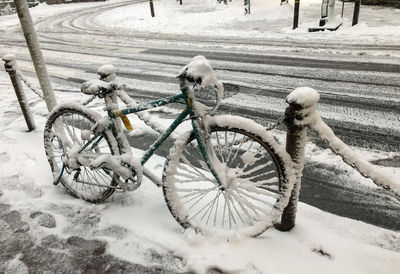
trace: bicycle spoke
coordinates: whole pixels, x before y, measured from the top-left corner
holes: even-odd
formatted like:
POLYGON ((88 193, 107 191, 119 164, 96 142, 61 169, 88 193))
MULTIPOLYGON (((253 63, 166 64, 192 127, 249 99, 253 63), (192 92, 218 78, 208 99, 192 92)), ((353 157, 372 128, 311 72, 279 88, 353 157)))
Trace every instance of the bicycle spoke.
POLYGON ((189 219, 193 219, 199 214, 212 203, 215 199, 215 198, 209 202, 203 207, 195 214, 189 219))
MULTIPOLYGON (((249 203, 249 201, 248 200, 244 198, 239 196, 240 195, 235 195, 234 191, 233 190, 229 190, 229 194, 230 192, 232 195, 232 199, 236 200, 239 206, 243 211, 248 218, 251 222, 253 218, 252 217, 244 206, 245 205, 250 208, 252 208, 248 205, 249 203)), ((238 213, 239 217, 241 214, 238 213)), ((243 223, 245 222, 241 219, 243 223)))
POLYGON ((218 150, 220 155, 223 162, 225 162, 224 157, 222 151, 221 145, 219 139, 218 133, 217 132, 215 133, 218 146, 218 150))
POLYGON ((231 154, 234 148, 234 146, 236 135, 238 133, 234 132, 234 134, 233 139, 231 143, 230 148, 228 151, 228 154, 226 163, 229 168, 229 163, 231 154))
POLYGON ((64 127, 68 133, 69 137, 70 135, 71 140, 79 143, 79 141, 73 133, 72 133, 70 128, 69 127, 68 123, 66 122, 64 117, 62 115, 61 118, 63 121, 64 127))
POLYGON ((98 173, 98 177, 104 182, 104 185, 98 184, 105 189, 108 187, 108 183, 107 185, 108 181, 105 179, 105 175, 102 174, 99 170, 95 169, 93 170, 97 175, 98 173))
POLYGON ((195 199, 191 199, 185 203, 187 204, 192 201, 198 198, 200 198, 194 202, 189 208, 190 209, 192 208, 208 194, 207 192, 205 193, 199 194, 195 199))
POLYGON ((213 199, 211 204, 207 209, 201 218, 201 220, 203 220, 209 211, 209 215, 207 219, 206 224, 208 224, 209 219, 215 204, 217 199, 218 199, 220 192, 219 190, 216 194, 214 199, 213 199))
POLYGON ((220 200, 218 197, 217 202, 215 209, 214 224, 215 227, 216 223, 216 222, 218 210, 219 200, 220 200))
POLYGON ((281 196, 280 195, 269 190, 262 188, 258 188, 252 185, 248 184, 244 185, 239 186, 241 187, 241 188, 246 190, 250 192, 253 192, 259 194, 263 194, 274 198, 277 199, 281 196))
MULTIPOLYGON (((251 195, 248 193, 244 191, 239 189, 235 189, 235 191, 242 195, 247 197, 253 200, 257 201, 266 205, 273 208, 274 204, 263 199, 261 199, 252 195, 251 195)), ((256 207, 255 204, 254 207, 256 207)))
POLYGON ((181 189, 183 188, 178 188, 176 189, 180 192, 188 192, 188 194, 184 194, 189 196, 194 192, 205 192, 209 191, 208 192, 216 189, 215 187, 211 187, 209 188, 202 189, 200 188, 187 188, 181 189))
POLYGON ((243 173, 242 176, 249 175, 251 175, 253 173, 260 171, 260 170, 272 165, 273 163, 272 161, 268 161, 268 162, 262 165, 257 165, 253 168, 243 173))
POLYGON ((254 181, 258 181, 262 179, 260 178, 270 175, 275 175, 276 172, 273 169, 272 171, 266 172, 262 174, 258 174, 251 177, 247 177, 243 178, 243 179, 254 182, 254 181))
MULTIPOLYGON (((260 221, 261 219, 261 217, 257 211, 258 209, 261 213, 265 213, 265 210, 264 210, 258 206, 254 205, 256 204, 251 203, 251 207, 249 204, 250 204, 250 201, 244 197, 240 196, 238 190, 234 190, 238 192, 238 195, 234 194, 233 190, 232 192, 232 196, 233 195, 237 198, 235 199, 241 202, 238 202, 239 205, 249 218, 251 220, 253 219, 250 214, 249 214, 245 208, 245 206, 249 208, 250 210, 254 212, 254 213, 260 221)), ((253 199, 254 197, 249 196, 248 198, 249 198, 253 199)), ((245 195, 244 193, 240 193, 240 194, 245 195)))
POLYGON ((231 191, 226 191, 226 194, 228 198, 232 205, 232 206, 240 220, 241 220, 244 225, 246 223, 243 220, 241 215, 235 205, 234 201, 229 193, 231 191))
POLYGON ((224 200, 224 206, 223 213, 222 222, 221 226, 224 227, 225 221, 225 215, 227 204, 225 198, 224 200))
POLYGON ((236 226, 236 221, 232 213, 231 207, 229 203, 230 203, 229 198, 227 199, 226 195, 227 196, 226 192, 225 191, 224 194, 225 201, 227 205, 228 211, 229 227, 231 230, 232 226, 232 219, 236 226))
POLYGON ((276 176, 271 178, 270 179, 258 181, 259 182, 254 182, 253 185, 257 187, 259 186, 263 186, 266 187, 266 185, 270 185, 274 184, 279 183, 279 177, 276 176))
POLYGON ((196 174, 197 172, 200 176, 208 181, 211 179, 209 179, 195 167, 192 165, 190 163, 186 157, 182 155, 182 158, 181 158, 184 162, 185 163, 191 167, 195 172, 196 170, 196 174))

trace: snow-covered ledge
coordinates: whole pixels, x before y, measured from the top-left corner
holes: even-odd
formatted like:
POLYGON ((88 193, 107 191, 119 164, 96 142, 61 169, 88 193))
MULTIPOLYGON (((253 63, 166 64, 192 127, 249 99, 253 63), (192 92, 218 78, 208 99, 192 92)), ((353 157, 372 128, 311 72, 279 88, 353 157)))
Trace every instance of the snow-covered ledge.
POLYGON ((341 156, 346 163, 355 168, 365 177, 372 179, 374 183, 384 188, 392 191, 400 197, 400 181, 387 175, 381 168, 370 163, 358 154, 338 138, 337 138, 332 130, 322 119, 317 110, 317 103, 320 97, 319 93, 314 89, 306 87, 296 89, 286 97, 286 101, 290 104, 296 104, 302 107, 298 112, 297 119, 294 120, 295 125, 305 125, 316 132, 320 138, 326 141, 333 152, 341 156))

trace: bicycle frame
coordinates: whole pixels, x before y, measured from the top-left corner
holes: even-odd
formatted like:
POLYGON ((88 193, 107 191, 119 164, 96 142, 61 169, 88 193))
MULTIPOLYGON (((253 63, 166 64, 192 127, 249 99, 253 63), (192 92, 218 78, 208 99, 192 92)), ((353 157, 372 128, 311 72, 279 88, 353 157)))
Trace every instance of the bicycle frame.
MULTIPOLYGON (((186 107, 182 112, 171 124, 156 140, 149 148, 142 157, 140 161, 141 165, 144 165, 151 157, 154 153, 170 135, 184 120, 188 116, 190 117, 194 134, 199 146, 199 148, 204 159, 211 172, 221 186, 221 182, 210 160, 205 143, 196 122, 199 118, 195 114, 193 110, 192 100, 188 95, 188 86, 181 88, 181 94, 152 101, 134 107, 130 107, 118 110, 108 110, 108 116, 110 120, 110 126, 99 132, 93 137, 89 139, 87 143, 79 150, 79 153, 83 152, 91 143, 93 148, 104 138, 103 134, 105 130, 112 130, 117 133, 115 125, 113 122, 115 118, 158 107, 177 102, 183 99, 185 101, 186 107)), ((117 142, 120 142, 117 137, 117 142)))

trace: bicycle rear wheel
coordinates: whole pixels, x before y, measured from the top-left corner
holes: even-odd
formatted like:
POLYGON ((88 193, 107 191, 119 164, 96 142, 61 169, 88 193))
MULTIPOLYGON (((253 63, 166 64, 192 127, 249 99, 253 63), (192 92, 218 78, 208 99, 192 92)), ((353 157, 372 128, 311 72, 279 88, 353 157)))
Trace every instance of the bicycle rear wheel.
POLYGON ((225 182, 223 186, 219 185, 202 157, 195 138, 193 132, 177 142, 172 149, 164 167, 163 186, 164 195, 168 208, 176 220, 185 228, 191 227, 206 234, 231 233, 254 237, 262 233, 270 226, 274 224, 281 215, 288 201, 292 187, 288 180, 288 155, 281 152, 274 138, 263 138, 253 131, 261 128, 266 135, 265 129, 249 120, 238 117, 243 123, 237 123, 241 127, 230 126, 232 119, 221 117, 218 122, 210 122, 210 142, 218 159, 217 173, 221 180, 225 182))
MULTIPOLYGON (((93 170, 86 166, 79 163, 73 167, 68 166, 68 158, 86 143, 88 138, 93 136, 91 130, 99 118, 95 113, 81 106, 67 106, 59 108, 51 114, 46 124, 44 134, 44 143, 46 154, 52 170, 55 182, 60 182, 72 196, 94 203, 102 202, 113 194, 117 186, 112 170, 105 168, 97 168, 93 170)), ((113 148, 110 141, 113 139, 111 132, 106 131, 103 135, 104 138, 93 146, 89 146, 83 152, 89 159, 92 154, 93 158, 103 154, 119 154, 118 148, 113 148)))

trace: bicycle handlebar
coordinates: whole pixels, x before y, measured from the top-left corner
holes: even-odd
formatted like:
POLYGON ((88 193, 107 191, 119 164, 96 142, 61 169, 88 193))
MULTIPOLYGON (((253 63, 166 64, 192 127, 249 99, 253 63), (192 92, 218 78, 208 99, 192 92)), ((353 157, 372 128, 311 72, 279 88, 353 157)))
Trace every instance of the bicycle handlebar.
MULTIPOLYGON (((190 63, 181 69, 177 76, 180 81, 180 85, 181 89, 188 88, 186 81, 193 82, 195 87, 198 84, 205 88, 209 86, 216 86, 218 90, 215 90, 216 96, 216 105, 209 111, 203 114, 204 115, 210 114, 216 111, 220 104, 223 96, 224 90, 222 83, 217 80, 214 74, 214 72, 207 59, 203 56, 195 56, 190 62, 190 63)), ((196 99, 193 93, 193 98, 191 99, 196 99)))
POLYGON ((111 93, 116 90, 122 88, 117 83, 113 82, 105 82, 101 80, 89 80, 91 81, 84 82, 81 87, 81 91, 85 94, 99 96, 97 97, 103 98, 106 94, 111 93))

